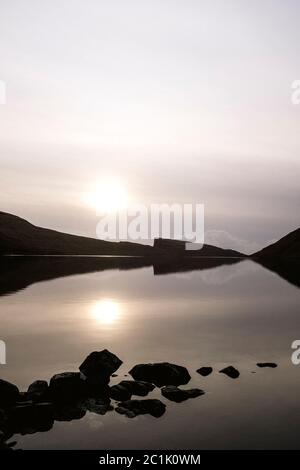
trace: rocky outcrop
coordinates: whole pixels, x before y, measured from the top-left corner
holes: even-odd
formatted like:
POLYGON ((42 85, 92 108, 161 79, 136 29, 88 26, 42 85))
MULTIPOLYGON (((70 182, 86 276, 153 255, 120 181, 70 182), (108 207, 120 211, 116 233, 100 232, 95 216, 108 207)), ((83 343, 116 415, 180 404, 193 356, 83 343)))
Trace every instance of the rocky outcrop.
POLYGON ((164 385, 176 385, 187 384, 191 379, 190 375, 188 371, 185 367, 165 362, 161 363, 139 364, 133 367, 130 372, 131 376, 136 380, 140 380, 153 383, 160 387, 164 385))
POLYGON ((86 379, 88 383, 95 385, 108 384, 110 380, 111 375, 121 366, 122 362, 117 356, 105 349, 101 351, 95 351, 88 355, 87 357, 80 366, 79 369, 83 375, 86 379))
POLYGON ((131 400, 125 401, 120 403, 116 410, 119 414, 123 414, 130 418, 140 415, 145 414, 149 414, 157 418, 162 416, 165 413, 166 405, 157 399, 147 399, 143 400, 131 400))
POLYGON ((90 398, 86 400, 83 406, 86 410, 87 411, 97 414, 101 415, 105 415, 108 411, 112 411, 114 408, 111 404, 109 397, 104 397, 100 398, 90 398))
POLYGON ((262 363, 257 363, 257 366, 261 368, 276 368, 277 366, 277 364, 276 363, 268 362, 264 362, 262 363))
POLYGON ((205 366, 207 367, 202 367, 197 370, 197 374, 198 373, 203 376, 205 377, 211 374, 213 370, 213 368, 211 367, 209 367, 205 366))
POLYGON ((64 401, 69 400, 72 398, 84 397, 88 395, 88 390, 86 381, 84 380, 79 372, 64 372, 53 376, 50 381, 49 392, 50 395, 54 401, 64 401))
POLYGON ((19 395, 19 390, 17 386, 7 381, 0 379, 0 406, 2 405, 6 405, 10 403, 14 403, 18 399, 19 395))
POLYGON ((49 430, 52 428, 54 421, 54 407, 52 403, 41 403, 25 402, 13 407, 8 411, 8 421, 9 425, 14 431, 14 433, 27 434, 35 432, 44 432, 49 430))
POLYGON ((29 400, 32 400, 37 402, 41 401, 45 401, 50 398, 49 397, 49 387, 47 381, 42 380, 38 380, 34 382, 28 387, 27 394, 26 394, 29 400))
POLYGON ((111 387, 110 390, 110 397, 116 400, 121 400, 121 401, 130 399, 132 395, 145 396, 156 387, 152 384, 147 382, 139 381, 130 381, 124 380, 118 384, 111 387))
POLYGON ((183 402, 184 401, 190 398, 195 398, 205 393, 203 390, 195 388, 194 389, 184 390, 172 385, 168 386, 166 386, 161 389, 161 392, 164 397, 168 399, 177 403, 183 402))
POLYGON ((224 374, 233 379, 237 379, 240 375, 239 371, 234 367, 233 366, 229 366, 219 371, 220 373, 224 374))
MULTIPOLYGON (((111 399, 116 400, 118 404, 115 411, 130 418, 145 414, 149 414, 157 418, 165 413, 166 405, 158 399, 131 399, 132 395, 145 396, 155 389, 155 385, 162 387, 161 394, 166 399, 179 403, 191 398, 198 397, 205 394, 203 390, 196 388, 184 390, 177 386, 189 382, 191 378, 189 372, 185 367, 166 362, 135 365, 130 372, 134 380, 123 380, 119 384, 108 387, 110 378, 123 362, 118 357, 106 350, 98 352, 93 352, 84 360, 80 367, 80 372, 65 372, 54 375, 51 379, 49 384, 43 380, 37 380, 31 384, 26 392, 20 392, 17 386, 0 378, 0 449, 10 449, 15 443, 6 443, 15 433, 26 434, 48 431, 52 428, 54 421, 67 421, 78 420, 84 417, 87 412, 103 415, 108 412, 114 410, 111 399)), ((234 379, 239 377, 240 373, 234 366, 228 366, 218 372, 234 379)), ((196 371, 203 376, 209 375, 212 371, 212 367, 202 367, 196 371)), ((278 367, 274 362, 257 363, 257 367, 278 367)))

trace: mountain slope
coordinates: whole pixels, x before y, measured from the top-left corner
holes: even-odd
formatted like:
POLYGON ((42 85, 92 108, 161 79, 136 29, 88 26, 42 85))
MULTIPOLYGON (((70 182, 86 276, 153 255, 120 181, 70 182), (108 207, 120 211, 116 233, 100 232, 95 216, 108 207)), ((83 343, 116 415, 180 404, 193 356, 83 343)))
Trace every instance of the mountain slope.
POLYGON ((198 257, 245 257, 245 255, 233 250, 228 250, 208 245, 204 245, 202 249, 183 251, 184 242, 180 242, 172 240, 155 240, 153 248, 152 246, 128 242, 114 242, 106 241, 85 237, 67 234, 35 226, 22 218, 4 212, 0 212, 0 255, 7 255, 11 254, 20 255, 115 255, 163 257, 169 257, 170 259, 198 257))
POLYGON ((71 255, 101 255, 105 254, 116 255, 146 255, 152 253, 152 247, 134 243, 122 242, 109 242, 81 236, 71 235, 35 226, 21 218, 4 212, 0 212, 0 254, 5 254, 52 255, 56 254, 71 255))
POLYGON ((192 249, 185 250, 186 242, 180 240, 166 239, 158 238, 154 240, 154 248, 167 251, 170 253, 184 254, 185 257, 234 257, 245 257, 246 255, 234 250, 229 249, 225 249, 211 245, 206 244, 205 243, 201 249, 190 250, 192 249))
POLYGON ((250 256, 257 258, 266 257, 300 257, 300 228, 299 228, 291 232, 276 242, 257 252, 250 256))

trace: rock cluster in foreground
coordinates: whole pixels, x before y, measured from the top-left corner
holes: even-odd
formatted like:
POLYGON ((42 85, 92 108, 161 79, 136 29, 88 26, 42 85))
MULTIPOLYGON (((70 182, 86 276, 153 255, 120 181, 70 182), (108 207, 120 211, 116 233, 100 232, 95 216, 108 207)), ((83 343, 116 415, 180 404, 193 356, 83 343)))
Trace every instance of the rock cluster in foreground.
MULTIPOLYGON (((129 418, 133 418, 140 415, 148 414, 156 418, 161 417, 165 412, 166 406, 160 399, 133 399, 132 396, 145 397, 157 387, 161 387, 161 396, 173 402, 180 403, 186 400, 204 395, 204 391, 196 388, 190 389, 181 389, 178 385, 186 385, 192 378, 185 367, 166 362, 149 364, 139 364, 133 367, 129 373, 134 380, 123 380, 117 385, 109 386, 110 379, 123 363, 118 357, 107 350, 91 352, 80 366, 78 372, 65 372, 56 374, 51 378, 49 384, 44 380, 37 380, 31 384, 26 392, 20 392, 17 386, 4 380, 0 379, 0 449, 10 449, 14 443, 6 443, 14 434, 29 434, 48 431, 52 428, 55 421, 70 421, 83 418, 87 411, 102 415, 114 409, 111 400, 118 401, 115 411, 129 418)), ((231 365, 219 371, 231 378, 236 379, 240 374, 238 370, 231 365)), ((205 378, 213 372, 212 367, 204 366, 196 371, 205 378)), ((277 367, 276 363, 257 363, 257 367, 277 367)))
MULTIPOLYGON (((89 411, 99 414, 104 414, 114 409, 111 400, 116 400, 118 404, 116 411, 131 418, 142 414, 148 414, 157 418, 164 414, 166 405, 158 399, 132 399, 132 396, 146 397, 157 386, 186 384, 191 378, 186 368, 178 365, 168 363, 142 364, 135 366, 130 373, 134 380, 123 380, 117 385, 109 386, 111 376, 115 374, 122 362, 118 357, 107 350, 91 352, 81 364, 78 372, 64 372, 56 374, 49 381, 37 380, 31 384, 26 392, 20 392, 17 386, 6 381, 0 379, 0 448, 10 448, 6 441, 16 434, 28 434, 47 431, 51 429, 55 421, 68 421, 80 419, 89 411)), ((171 400, 179 402, 184 399, 199 396, 195 391, 182 391, 176 387, 174 393, 162 392, 162 395, 171 400)))

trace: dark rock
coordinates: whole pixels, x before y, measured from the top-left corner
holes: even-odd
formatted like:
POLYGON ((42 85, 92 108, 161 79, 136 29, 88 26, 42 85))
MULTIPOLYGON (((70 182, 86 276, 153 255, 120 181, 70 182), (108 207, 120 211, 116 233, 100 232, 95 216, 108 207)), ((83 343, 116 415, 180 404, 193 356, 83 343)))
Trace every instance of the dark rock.
POLYGON ((6 440, 5 434, 0 431, 0 450, 10 451, 14 449, 11 448, 13 447, 18 443, 16 442, 11 442, 7 443, 6 440))
POLYGON ((182 390, 175 386, 171 385, 170 386, 166 386, 161 389, 161 392, 164 397, 172 401, 179 403, 184 401, 190 398, 195 398, 205 393, 203 390, 195 388, 196 389, 182 390))
POLYGON ((120 406, 119 405, 116 409, 116 412, 120 414, 126 415, 129 418, 133 418, 137 416, 135 412, 127 409, 120 406))
POLYGON ((30 403, 26 404, 24 403, 16 406, 10 409, 8 419, 11 427, 14 431, 14 433, 27 434, 31 434, 37 432, 47 431, 51 429, 53 425, 54 421, 54 411, 52 403, 40 403, 36 404, 30 403))
POLYGON ((197 372, 198 373, 203 376, 205 377, 206 376, 210 375, 212 373, 213 369, 212 367, 202 367, 198 369, 197 372))
POLYGON ((28 392, 20 392, 17 400, 19 404, 20 403, 30 401, 31 401, 27 393, 28 392))
POLYGON ((129 400, 132 395, 145 396, 156 387, 150 383, 142 381, 124 380, 117 385, 111 387, 110 391, 110 395, 112 399, 119 400, 129 400))
POLYGON ((85 407, 87 411, 97 414, 101 415, 105 415, 108 411, 112 411, 114 409, 112 405, 111 404, 110 400, 106 400, 99 398, 89 398, 85 403, 85 407))
POLYGON ((10 448, 14 443, 9 444, 5 441, 7 441, 7 438, 4 432, 0 431, 0 450, 11 450, 10 448))
POLYGON ((34 432, 34 413, 33 404, 31 403, 29 404, 24 404, 18 405, 10 409, 8 418, 9 420, 10 426, 14 431, 14 433, 27 434, 34 432))
POLYGON ((158 386, 169 385, 176 385, 187 384, 191 378, 188 370, 184 367, 169 363, 165 362, 166 363, 140 364, 134 366, 132 370, 129 372, 135 380, 140 380, 153 383, 158 386))
POLYGON ((119 368, 122 362, 117 356, 105 349, 105 350, 99 352, 95 351, 88 355, 79 368, 81 372, 86 378, 89 383, 94 384, 106 384, 110 381, 110 376, 119 368))
POLYGON ((37 431, 41 432, 45 432, 50 430, 53 426, 54 422, 54 407, 52 403, 46 402, 39 402, 41 403, 36 403, 34 406, 34 416, 35 424, 37 431))
POLYGON ((276 368, 278 365, 276 363, 266 362, 264 363, 257 363, 257 366, 261 368, 276 368))
POLYGON ((33 400, 24 400, 22 401, 18 401, 13 405, 16 406, 33 406, 34 403, 33 400))
POLYGON ((166 405, 157 399, 148 399, 144 400, 130 400, 122 402, 119 405, 116 409, 117 412, 121 414, 125 414, 126 416, 131 418, 140 415, 145 414, 149 414, 155 417, 161 417, 165 413, 166 405))
POLYGON ((68 401, 76 399, 79 397, 87 396, 88 392, 87 386, 86 382, 82 378, 80 373, 74 372, 64 372, 53 376, 50 381, 49 392, 50 397, 54 400, 66 400, 68 401))
POLYGON ((0 405, 8 405, 16 402, 18 398, 19 394, 19 390, 17 386, 8 382, 4 380, 0 379, 0 405))
POLYGON ((6 426, 1 431, 4 436, 5 441, 7 441, 13 437, 14 433, 14 432, 11 428, 11 426, 7 426, 8 423, 6 423, 6 426))
POLYGON ((142 396, 146 396, 150 392, 154 390, 156 386, 151 383, 143 381, 124 380, 119 384, 125 387, 129 390, 131 391, 132 395, 142 396))
POLYGON ((4 426, 6 422, 7 417, 6 414, 4 410, 0 409, 0 430, 3 429, 4 426))
POLYGON ((45 401, 48 397, 49 399, 49 389, 48 384, 46 381, 40 380, 36 380, 38 381, 33 382, 28 388, 27 394, 28 398, 34 401, 45 401))
POLYGON ((5 419, 6 415, 6 413, 4 409, 0 409, 0 427, 2 423, 5 419))
POLYGON ((117 384, 119 385, 115 385, 110 388, 110 397, 115 400, 120 401, 128 400, 131 398, 132 394, 132 392, 126 387, 122 386, 122 384, 117 384))
POLYGON ((225 368, 219 371, 219 372, 224 374, 233 379, 235 379, 239 377, 240 375, 239 371, 234 367, 233 366, 229 366, 225 368))
POLYGON ((63 421, 70 422, 68 421, 78 420, 82 419, 85 415, 86 413, 86 409, 85 402, 81 401, 75 402, 74 401, 70 403, 62 403, 64 402, 56 403, 55 406, 54 413, 54 417, 56 421, 63 421))
POLYGON ((87 397, 90 398, 94 398, 109 399, 110 393, 110 387, 106 384, 94 384, 88 383, 86 380, 87 392, 87 397))

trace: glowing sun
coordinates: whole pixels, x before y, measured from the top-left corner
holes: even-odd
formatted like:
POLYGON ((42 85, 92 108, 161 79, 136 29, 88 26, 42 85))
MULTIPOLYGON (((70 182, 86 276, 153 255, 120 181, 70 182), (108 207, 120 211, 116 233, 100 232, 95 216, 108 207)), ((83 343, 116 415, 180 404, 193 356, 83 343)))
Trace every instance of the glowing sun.
POLYGON ((129 199, 128 193, 126 188, 122 182, 118 180, 106 180, 100 183, 99 183, 92 188, 85 196, 85 200, 88 205, 96 210, 97 213, 108 213, 117 212, 125 209, 128 207, 129 199))

